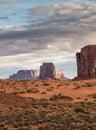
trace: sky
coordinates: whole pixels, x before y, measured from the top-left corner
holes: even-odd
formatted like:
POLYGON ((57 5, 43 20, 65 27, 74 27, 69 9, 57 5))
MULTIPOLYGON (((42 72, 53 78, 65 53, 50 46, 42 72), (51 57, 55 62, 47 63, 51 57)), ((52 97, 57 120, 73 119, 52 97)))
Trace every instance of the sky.
POLYGON ((44 62, 52 62, 56 65, 56 70, 61 69, 63 69, 66 77, 71 78, 72 78, 76 77, 77 73, 76 62, 76 53, 83 47, 87 45, 96 44, 96 0, 0 0, 0 78, 7 78, 14 73, 15 73, 19 70, 26 69, 37 69, 39 72, 39 66, 44 62))

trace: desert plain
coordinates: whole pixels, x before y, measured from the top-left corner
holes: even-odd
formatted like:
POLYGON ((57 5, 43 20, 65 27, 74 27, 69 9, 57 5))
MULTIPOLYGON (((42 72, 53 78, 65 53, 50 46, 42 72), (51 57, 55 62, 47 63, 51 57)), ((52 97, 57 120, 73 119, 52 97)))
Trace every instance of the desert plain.
POLYGON ((86 80, 77 80, 79 81, 71 80, 33 80, 35 81, 27 80, 11 80, 5 79, 7 80, 0 80, 0 130, 96 130, 96 79, 86 80))

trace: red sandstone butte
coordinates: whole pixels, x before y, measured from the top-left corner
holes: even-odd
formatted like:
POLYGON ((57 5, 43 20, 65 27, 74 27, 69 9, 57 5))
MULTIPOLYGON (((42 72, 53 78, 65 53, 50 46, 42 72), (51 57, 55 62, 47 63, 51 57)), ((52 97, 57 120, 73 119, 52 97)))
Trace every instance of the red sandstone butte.
POLYGON ((86 46, 82 48, 81 47, 81 51, 79 54, 79 51, 76 55, 77 61, 77 78, 82 79, 88 79, 95 78, 96 76, 96 45, 89 45, 87 46, 86 46))
POLYGON ((55 72, 55 67, 53 63, 42 63, 44 64, 40 66, 40 73, 39 78, 42 79, 55 79, 55 74, 56 70, 55 72))

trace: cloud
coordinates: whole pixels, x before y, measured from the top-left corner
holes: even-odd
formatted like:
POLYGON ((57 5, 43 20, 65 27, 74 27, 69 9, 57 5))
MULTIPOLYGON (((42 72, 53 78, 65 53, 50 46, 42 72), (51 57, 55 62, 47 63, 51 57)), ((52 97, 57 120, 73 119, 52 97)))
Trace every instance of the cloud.
POLYGON ((8 17, 0 17, 0 20, 4 20, 8 19, 8 17))
MULTIPOLYGON (((0 10, 1 16, 7 17, 6 16, 8 17, 11 16, 12 13, 15 14, 14 10, 15 12, 17 8, 18 9, 20 7, 18 3, 18 0, 0 0, 0 10), (10 15, 9 16, 9 14, 10 14, 10 15)), ((1 22, 0 24, 2 24, 1 22)), ((6 24, 6 21, 5 22, 6 24)))
POLYGON ((27 15, 26 17, 24 16, 27 22, 24 24, 17 26, 10 26, 0 27, 0 49, 1 47, 0 55, 2 59, 1 62, 1 69, 4 65, 5 67, 9 66, 22 68, 21 66, 30 68, 32 65, 37 66, 38 66, 43 62, 51 61, 58 65, 59 63, 59 66, 62 61, 67 65, 67 63, 70 67, 69 62, 73 65, 75 64, 75 53, 80 50, 80 48, 86 45, 91 44, 96 44, 96 10, 95 12, 96 5, 96 1, 91 1, 93 2, 87 2, 82 4, 78 3, 69 3, 49 5, 38 6, 33 8, 28 9, 26 13, 27 15), (11 65, 9 64, 12 63, 11 65))
POLYGON ((93 44, 95 43, 95 39, 94 37, 94 42, 90 43, 92 40, 95 34, 96 26, 96 11, 94 10, 96 5, 96 2, 88 2, 84 4, 74 3, 67 3, 61 4, 47 5, 35 7, 31 9, 28 10, 27 16, 26 18, 28 19, 29 25, 22 25, 20 29, 20 25, 18 31, 18 27, 12 27, 1 30, 0 37, 1 42, 0 43, 0 49, 2 46, 2 50, 0 53, 0 55, 10 55, 24 53, 30 53, 36 51, 49 49, 49 51, 53 51, 54 53, 58 52, 59 53, 68 51, 72 51, 76 50, 84 44, 93 44), (47 45, 51 45, 50 49, 47 45), (36 19, 38 20, 36 23, 36 19), (89 35, 89 39, 88 41, 88 37, 89 35), (40 18, 43 17, 42 19, 40 18), (5 52, 3 51, 6 50, 5 52))
POLYGON ((0 3, 4 3, 13 2, 17 0, 0 0, 0 3))

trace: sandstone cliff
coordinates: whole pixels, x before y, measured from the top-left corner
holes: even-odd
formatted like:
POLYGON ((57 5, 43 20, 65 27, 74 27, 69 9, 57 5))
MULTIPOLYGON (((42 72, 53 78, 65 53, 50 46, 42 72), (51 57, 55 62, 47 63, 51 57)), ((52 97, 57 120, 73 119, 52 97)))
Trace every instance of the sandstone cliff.
POLYGON ((42 63, 44 64, 40 66, 40 73, 39 78, 42 79, 55 79, 55 67, 53 63, 42 63))
POLYGON ((53 63, 42 63, 44 64, 40 66, 40 73, 39 78, 44 80, 45 79, 54 79, 63 80, 67 80, 69 79, 64 76, 64 71, 63 70, 59 70, 57 71, 56 72, 55 67, 53 63))
POLYGON ((82 48, 80 54, 79 51, 76 55, 77 59, 77 78, 82 79, 88 79, 96 77, 96 45, 87 45, 89 46, 84 46, 86 47, 82 48))

